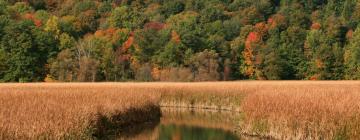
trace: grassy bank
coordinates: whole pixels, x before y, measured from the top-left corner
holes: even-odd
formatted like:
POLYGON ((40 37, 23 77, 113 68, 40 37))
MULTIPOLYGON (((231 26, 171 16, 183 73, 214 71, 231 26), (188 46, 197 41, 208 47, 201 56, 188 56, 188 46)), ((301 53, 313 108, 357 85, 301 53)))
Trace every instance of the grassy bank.
POLYGON ((71 138, 76 139, 88 139, 97 137, 101 138, 105 136, 114 135, 123 127, 127 127, 148 121, 159 119, 159 108, 158 103, 159 97, 157 94, 148 92, 147 89, 130 89, 125 86, 120 85, 104 84, 97 85, 89 84, 23 84, 19 85, 15 84, 0 85, 0 139, 67 139, 71 138))
POLYGON ((287 81, 278 82, 272 81, 266 82, 251 81, 247 82, 219 82, 197 83, 129 83, 69 84, 0 84, 0 138, 35 138, 48 137, 52 138, 77 137, 99 137, 120 132, 119 129, 159 118, 159 107, 201 108, 205 109, 228 110, 242 114, 243 121, 239 121, 239 131, 244 134, 270 137, 280 139, 352 139, 360 137, 360 82, 325 82, 321 81, 317 82, 287 81))
POLYGON ((168 83, 163 85, 163 89, 161 91, 161 96, 160 105, 163 107, 189 108, 209 109, 214 110, 224 110, 240 112, 241 110, 241 105, 242 101, 246 95, 245 93, 253 92, 254 88, 250 88, 238 83, 220 82, 209 82, 207 83, 178 83, 174 84, 168 83))
POLYGON ((360 82, 339 82, 292 82, 288 83, 284 82, 269 82, 259 83, 263 87, 256 92, 248 95, 242 102, 242 109, 246 117, 242 131, 257 135, 265 135, 280 139, 356 139, 360 137, 360 82))
POLYGON ((356 81, 259 81, 251 81, 247 82, 231 82, 203 83, 166 85, 167 92, 161 95, 161 106, 167 106, 191 108, 198 108, 226 110, 242 113, 244 117, 243 121, 239 122, 239 132, 245 135, 279 139, 355 139, 360 137, 360 82, 356 81))

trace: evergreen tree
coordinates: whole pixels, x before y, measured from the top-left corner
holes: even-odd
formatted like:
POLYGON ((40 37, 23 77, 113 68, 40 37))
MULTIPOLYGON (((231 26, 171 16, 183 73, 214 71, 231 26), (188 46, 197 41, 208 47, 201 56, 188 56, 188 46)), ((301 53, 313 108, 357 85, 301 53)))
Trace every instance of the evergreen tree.
POLYGON ((345 78, 351 80, 359 80, 360 78, 360 28, 358 27, 354 33, 353 37, 350 41, 350 42, 346 47, 344 58, 345 60, 345 78))

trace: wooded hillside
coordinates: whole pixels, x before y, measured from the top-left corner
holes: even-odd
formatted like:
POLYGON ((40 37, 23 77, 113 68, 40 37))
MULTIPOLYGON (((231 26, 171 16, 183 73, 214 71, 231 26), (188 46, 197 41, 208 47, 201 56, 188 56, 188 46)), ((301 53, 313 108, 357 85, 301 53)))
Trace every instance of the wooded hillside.
POLYGON ((299 80, 303 79, 320 80, 360 79, 360 1, 354 0, 0 0, 0 81, 11 82, 62 81, 68 82, 75 81, 83 82, 100 81, 205 81, 230 80, 256 79, 263 80, 299 80))

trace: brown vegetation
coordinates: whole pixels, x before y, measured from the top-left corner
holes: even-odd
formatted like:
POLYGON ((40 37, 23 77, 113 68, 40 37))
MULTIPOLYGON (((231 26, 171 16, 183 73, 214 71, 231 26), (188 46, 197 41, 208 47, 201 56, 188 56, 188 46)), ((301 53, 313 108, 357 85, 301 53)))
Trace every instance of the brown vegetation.
POLYGON ((195 126, 209 128, 217 129, 221 128, 223 130, 229 131, 233 131, 236 126, 237 122, 242 118, 242 115, 238 113, 234 113, 230 111, 222 111, 220 112, 216 110, 203 110, 183 109, 165 108, 167 107, 161 109, 162 113, 161 123, 162 125, 171 124, 176 124, 182 126, 195 126))
POLYGON ((113 123, 119 126, 124 125, 128 126, 134 124, 154 118, 158 119, 159 115, 158 107, 156 107, 158 98, 157 94, 152 94, 145 88, 128 88, 124 85, 102 84, 6 84, 0 86, 0 139, 36 139, 43 138, 47 139, 60 138, 81 138, 86 139, 92 136, 102 137, 102 134, 106 133, 104 126, 113 123))
POLYGON ((244 120, 239 122, 241 132, 252 135, 265 136, 281 139, 328 139, 339 138, 352 139, 360 136, 360 82, 343 81, 337 82, 314 81, 308 82, 297 81, 267 82, 250 81, 246 82, 225 82, 191 83, 127 83, 71 84, 6 84, 0 85, 0 138, 26 138, 57 137, 63 138, 72 137, 85 137, 104 134, 103 130, 107 130, 111 122, 116 124, 111 126, 122 126, 126 127, 152 119, 158 118, 157 114, 158 106, 193 108, 201 108, 229 110, 243 114, 244 120))
POLYGON ((354 139, 360 137, 360 82, 356 81, 260 81, 250 81, 248 82, 224 82, 210 83, 180 84, 167 85, 168 89, 167 94, 163 94, 161 100, 161 106, 171 106, 193 108, 203 108, 229 110, 236 111, 244 114, 245 118, 240 124, 242 134, 251 135, 281 139, 354 139))
POLYGON ((266 83, 259 83, 260 87, 258 91, 248 95, 244 100, 242 104, 242 109, 246 116, 242 131, 250 132, 256 135, 265 135, 280 139, 355 139, 360 137, 360 82, 272 82, 266 83))

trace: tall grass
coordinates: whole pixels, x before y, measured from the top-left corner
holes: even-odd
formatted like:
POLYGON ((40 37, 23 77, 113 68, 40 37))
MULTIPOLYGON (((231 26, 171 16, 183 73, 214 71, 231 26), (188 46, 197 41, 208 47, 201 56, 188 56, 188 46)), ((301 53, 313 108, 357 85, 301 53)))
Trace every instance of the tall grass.
POLYGON ((360 82, 343 82, 263 82, 258 84, 262 86, 258 91, 248 95, 243 101, 242 106, 243 111, 246 115, 246 119, 244 125, 244 131, 259 135, 264 135, 271 136, 278 139, 356 139, 360 137, 360 82))
POLYGON ((103 133, 104 128, 101 128, 105 118, 109 124, 113 117, 121 115, 124 122, 117 122, 117 124, 126 124, 131 125, 131 122, 136 122, 139 120, 145 120, 151 117, 151 113, 157 115, 154 109, 158 102, 159 96, 150 92, 145 88, 128 88, 124 85, 100 84, 101 85, 89 84, 6 84, 0 86, 0 139, 42 139, 65 138, 87 139, 96 134, 103 133))
POLYGON ((258 81, 249 81, 245 82, 217 82, 195 83, 109 83, 87 84, 76 83, 68 84, 0 84, 0 139, 11 138, 47 138, 86 137, 99 134, 104 134, 107 126, 129 126, 158 117, 156 112, 159 106, 174 107, 219 109, 235 111, 233 113, 242 113, 244 120, 239 122, 241 132, 246 134, 271 137, 281 139, 352 139, 360 137, 360 82, 352 81, 342 81, 338 82, 332 81, 307 82, 299 81, 270 81, 266 82, 258 81))

